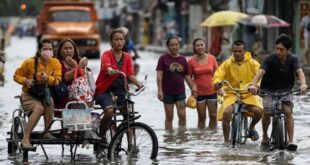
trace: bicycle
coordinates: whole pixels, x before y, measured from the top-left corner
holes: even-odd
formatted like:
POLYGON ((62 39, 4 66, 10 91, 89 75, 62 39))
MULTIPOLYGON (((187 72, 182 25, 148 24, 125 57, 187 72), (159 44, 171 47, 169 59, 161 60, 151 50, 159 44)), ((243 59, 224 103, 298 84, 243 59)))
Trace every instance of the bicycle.
POLYGON ((242 88, 241 89, 232 87, 228 81, 224 80, 221 83, 221 85, 225 85, 235 92, 236 96, 235 97, 235 101, 233 105, 233 110, 231 126, 231 134, 230 132, 231 140, 231 144, 233 148, 235 147, 236 143, 245 144, 246 140, 247 140, 248 124, 248 119, 247 114, 250 113, 250 112, 245 109, 244 106, 244 105, 241 100, 241 92, 247 89, 251 84, 252 83, 249 83, 242 88))
POLYGON ((273 118, 272 123, 272 129, 270 137, 271 137, 268 142, 268 149, 271 150, 277 148, 281 150, 285 150, 287 148, 288 144, 288 138, 286 118, 285 113, 282 107, 282 99, 286 96, 293 93, 299 92, 299 89, 296 89, 289 92, 281 93, 277 93, 260 90, 258 91, 258 95, 262 97, 269 96, 276 100, 273 102, 271 117, 273 118))
MULTIPOLYGON (((33 148, 29 149, 21 147, 21 141, 24 135, 24 129, 28 120, 27 115, 24 111, 21 101, 19 108, 15 109, 12 114, 12 123, 11 130, 7 134, 11 136, 6 139, 8 146, 8 155, 15 156, 21 153, 23 157, 23 162, 28 162, 28 152, 31 151, 35 152, 38 146, 40 145, 47 160, 48 156, 43 145, 56 145, 58 144, 62 145, 62 155, 64 152, 64 144, 69 145, 70 147, 71 160, 74 160, 75 158, 78 145, 84 145, 85 141, 95 145, 99 142, 100 138, 94 134, 91 133, 92 129, 89 121, 84 121, 71 126, 76 127, 71 131, 75 133, 70 136, 67 135, 68 129, 64 123, 61 128, 57 129, 49 130, 55 121, 59 121, 61 122, 68 121, 65 116, 66 115, 67 117, 69 112, 76 114, 77 112, 81 112, 88 118, 87 113, 90 118, 90 110, 87 105, 83 102, 75 101, 68 102, 65 109, 54 110, 54 115, 53 119, 48 128, 41 131, 33 131, 30 137, 30 141, 34 146, 33 148), (49 132, 53 134, 57 139, 44 139, 44 135, 49 132), (84 107, 80 109, 69 109, 68 106, 73 104, 81 105, 84 107), (56 117, 55 114, 61 114, 61 117, 56 117)), ((21 100, 21 96, 17 96, 14 98, 18 98, 21 100)))
POLYGON ((154 131, 151 127, 144 123, 135 121, 142 116, 137 114, 134 110, 134 103, 131 99, 131 96, 136 96, 142 92, 146 87, 146 81, 147 77, 145 77, 145 81, 142 88, 138 89, 135 93, 131 93, 127 88, 127 78, 124 72, 118 71, 118 72, 124 79, 125 88, 127 91, 125 95, 125 106, 120 106, 114 105, 113 107, 115 114, 111 123, 110 127, 110 131, 107 131, 109 135, 107 136, 111 140, 108 147, 107 158, 110 160, 115 160, 119 158, 136 158, 140 156, 147 157, 154 159, 157 157, 158 151, 158 140, 156 135, 154 131), (118 116, 122 116, 124 119, 117 119, 118 116))

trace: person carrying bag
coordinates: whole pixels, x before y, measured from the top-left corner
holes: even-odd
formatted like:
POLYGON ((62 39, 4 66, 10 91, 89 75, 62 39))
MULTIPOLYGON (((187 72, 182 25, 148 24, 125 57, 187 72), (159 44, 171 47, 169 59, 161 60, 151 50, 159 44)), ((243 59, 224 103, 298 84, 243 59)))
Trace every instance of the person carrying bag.
POLYGON ((69 100, 76 101, 83 101, 87 103, 93 102, 94 91, 93 90, 91 86, 87 77, 88 72, 84 73, 81 67, 77 66, 74 72, 74 77, 71 85, 69 87, 68 85, 68 90, 69 100))

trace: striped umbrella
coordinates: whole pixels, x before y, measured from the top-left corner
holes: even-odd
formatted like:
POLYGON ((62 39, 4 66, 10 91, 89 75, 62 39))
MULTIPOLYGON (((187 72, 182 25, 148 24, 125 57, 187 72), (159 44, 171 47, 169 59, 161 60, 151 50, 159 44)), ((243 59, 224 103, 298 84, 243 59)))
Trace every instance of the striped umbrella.
POLYGON ((250 16, 239 20, 238 23, 246 25, 260 26, 268 28, 271 27, 289 27, 290 25, 290 24, 281 19, 276 17, 277 16, 269 15, 256 15, 254 16, 250 16))

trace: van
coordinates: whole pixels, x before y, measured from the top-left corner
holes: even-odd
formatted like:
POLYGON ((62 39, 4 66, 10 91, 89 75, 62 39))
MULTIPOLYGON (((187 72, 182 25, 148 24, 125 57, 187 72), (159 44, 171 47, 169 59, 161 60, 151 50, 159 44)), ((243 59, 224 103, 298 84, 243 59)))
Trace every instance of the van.
POLYGON ((45 1, 37 18, 37 40, 39 41, 42 39, 48 39, 52 41, 54 49, 54 52, 56 52, 59 43, 63 38, 68 37, 72 39, 78 47, 80 55, 90 58, 99 58, 100 54, 100 36, 97 24, 98 20, 95 8, 93 2, 88 2, 52 1, 45 1))

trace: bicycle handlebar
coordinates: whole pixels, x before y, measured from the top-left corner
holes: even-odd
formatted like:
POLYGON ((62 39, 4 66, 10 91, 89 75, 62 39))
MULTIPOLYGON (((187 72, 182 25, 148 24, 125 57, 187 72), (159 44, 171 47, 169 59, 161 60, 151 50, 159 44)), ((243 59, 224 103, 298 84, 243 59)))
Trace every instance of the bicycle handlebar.
POLYGON ((135 93, 130 92, 128 88, 128 83, 126 74, 123 72, 118 70, 117 73, 121 75, 124 79, 124 84, 125 90, 130 94, 128 95, 136 96, 142 92, 146 87, 147 79, 147 75, 145 75, 144 82, 142 83, 142 87, 135 90, 135 93))
POLYGON ((292 93, 296 92, 300 92, 300 89, 293 89, 292 91, 286 92, 272 92, 261 90, 259 90, 257 94, 262 97, 269 96, 267 95, 278 98, 282 98, 292 93))
POLYGON ((223 82, 219 82, 223 85, 225 85, 226 84, 230 89, 235 91, 238 92, 244 91, 246 89, 252 84, 250 83, 246 84, 243 88, 239 89, 241 88, 236 88, 232 87, 230 83, 226 80, 221 81, 223 82))

